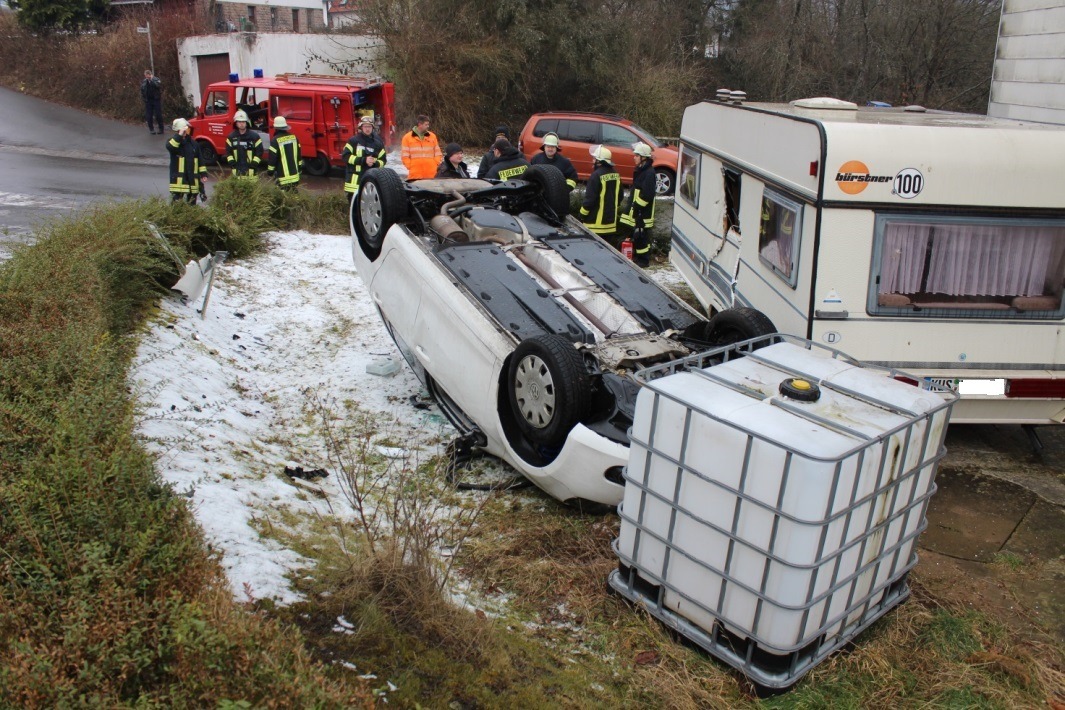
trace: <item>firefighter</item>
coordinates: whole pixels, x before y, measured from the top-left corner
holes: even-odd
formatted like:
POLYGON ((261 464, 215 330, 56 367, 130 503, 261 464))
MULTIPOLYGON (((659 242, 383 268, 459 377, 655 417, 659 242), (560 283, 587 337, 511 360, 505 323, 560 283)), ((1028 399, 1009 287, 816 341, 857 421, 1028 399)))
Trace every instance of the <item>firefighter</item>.
POLYGON ((632 227, 632 239, 634 250, 633 262, 639 266, 644 267, 649 266, 650 241, 649 234, 654 224, 654 217, 656 186, 656 177, 652 162, 652 149, 647 143, 637 142, 633 147, 635 167, 628 209, 621 217, 622 224, 632 227))
POLYGON ((590 150, 594 161, 593 171, 589 177, 580 213, 582 222, 590 231, 600 235, 612 234, 617 230, 618 206, 621 189, 620 176, 612 163, 611 151, 600 144, 590 150))
POLYGON ((562 172, 570 192, 577 187, 578 175, 571 161, 566 157, 562 155, 557 134, 552 132, 545 135, 541 147, 541 152, 534 156, 531 161, 531 165, 545 164, 553 165, 562 172))
MULTIPOLYGON (((482 158, 477 173, 477 177, 484 177, 488 172, 495 158, 493 151, 490 147, 482 158)), ((498 139, 503 138, 509 141, 511 138, 509 128, 506 124, 500 124, 495 129, 495 133, 491 143, 494 144, 498 139)))
POLYGON ((491 148, 494 158, 485 176, 478 175, 478 178, 501 180, 508 180, 522 175, 528 168, 530 164, 518 150, 506 138, 498 138, 491 148))
POLYGON ((191 131, 188 121, 183 118, 176 118, 171 125, 175 134, 167 142, 166 147, 170 154, 169 189, 174 202, 184 199, 190 203, 195 203, 201 191, 201 184, 207 180, 207 167, 200 164, 197 148, 191 136, 191 131))
POLYGON ((250 120, 244 110, 237 110, 234 115, 234 129, 226 139, 226 162, 233 170, 233 176, 244 178, 254 178, 256 169, 261 165, 262 142, 258 133, 249 129, 250 120))
POLYGON ((357 192, 362 173, 367 169, 384 166, 386 162, 386 153, 383 141, 374 131, 375 126, 371 117, 365 115, 360 121, 357 133, 347 140, 341 155, 345 165, 345 177, 344 190, 347 194, 350 201, 357 192))
POLYGON ((402 161, 408 171, 408 180, 413 180, 431 178, 435 176, 438 165, 443 158, 436 135, 429 130, 430 118, 426 115, 417 115, 417 125, 409 132, 404 135, 401 142, 401 153, 402 161))
POLYGON ((300 180, 302 166, 301 151, 298 139, 289 132, 289 127, 284 116, 277 116, 274 120, 275 135, 271 141, 267 158, 267 171, 270 176, 275 178, 280 188, 284 190, 291 190, 297 188, 300 180))

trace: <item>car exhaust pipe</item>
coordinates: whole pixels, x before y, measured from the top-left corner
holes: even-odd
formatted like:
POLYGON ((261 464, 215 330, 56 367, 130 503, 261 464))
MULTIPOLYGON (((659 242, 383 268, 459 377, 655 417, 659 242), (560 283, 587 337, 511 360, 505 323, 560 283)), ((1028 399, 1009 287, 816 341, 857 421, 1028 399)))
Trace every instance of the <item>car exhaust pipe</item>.
POLYGON ((455 220, 448 216, 441 214, 432 217, 430 221, 430 227, 444 238, 454 241, 467 241, 467 236, 464 230, 459 226, 455 220))

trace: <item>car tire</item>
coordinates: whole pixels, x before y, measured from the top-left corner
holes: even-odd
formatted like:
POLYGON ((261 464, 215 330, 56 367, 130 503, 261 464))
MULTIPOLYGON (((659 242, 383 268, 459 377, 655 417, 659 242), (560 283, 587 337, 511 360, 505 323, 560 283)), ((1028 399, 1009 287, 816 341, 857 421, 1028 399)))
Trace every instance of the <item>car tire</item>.
MULTIPOLYGON (((706 325, 706 341, 711 344, 719 346, 730 344, 777 333, 776 327, 766 315, 756 309, 745 307, 722 310, 712 317, 706 325)), ((764 342, 755 347, 762 347, 769 342, 764 342)))
POLYGON ((546 203, 556 214, 561 220, 569 213, 570 205, 569 191, 564 177, 560 170, 552 165, 535 165, 529 167, 524 175, 525 179, 536 184, 540 187, 546 203))
POLYGON ((520 431, 534 445, 555 449, 563 445, 571 429, 586 415, 591 399, 590 383, 584 367, 583 358, 570 341, 558 335, 546 334, 532 337, 521 342, 511 356, 507 380, 508 395, 513 415, 520 431))
POLYGON ((212 144, 206 140, 199 140, 196 144, 198 158, 201 164, 205 166, 215 166, 218 162, 218 155, 212 144))
POLYGON ((359 191, 351 203, 350 219, 353 232, 365 256, 373 261, 379 257, 387 231, 396 223, 406 218, 408 205, 403 183, 397 174, 391 170, 382 168, 374 168, 364 173, 360 181, 359 191))
POLYGON ((329 173, 331 166, 330 162, 324 154, 319 153, 315 158, 305 159, 304 164, 304 170, 308 175, 319 177, 327 175, 329 173))
POLYGON ((668 196, 673 194, 675 190, 676 178, 674 171, 665 168, 655 168, 655 174, 656 184, 655 191, 657 196, 668 196))

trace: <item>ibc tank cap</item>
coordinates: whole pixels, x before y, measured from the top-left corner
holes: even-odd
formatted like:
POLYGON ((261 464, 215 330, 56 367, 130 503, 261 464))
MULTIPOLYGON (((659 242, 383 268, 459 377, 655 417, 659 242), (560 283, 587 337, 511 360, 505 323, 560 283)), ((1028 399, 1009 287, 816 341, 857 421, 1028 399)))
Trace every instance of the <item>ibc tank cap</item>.
POLYGON ((783 396, 800 401, 807 402, 813 402, 818 400, 821 394, 820 389, 816 384, 808 380, 801 378, 791 378, 781 382, 779 390, 783 396))

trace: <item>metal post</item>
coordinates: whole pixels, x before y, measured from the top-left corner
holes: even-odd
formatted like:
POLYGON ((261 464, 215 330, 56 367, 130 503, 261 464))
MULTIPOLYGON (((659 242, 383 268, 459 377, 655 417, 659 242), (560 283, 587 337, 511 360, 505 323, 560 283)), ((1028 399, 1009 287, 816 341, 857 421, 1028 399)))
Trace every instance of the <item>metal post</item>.
POLYGON ((148 38, 150 58, 150 65, 153 75, 155 74, 154 69, 154 60, 150 27, 150 22, 146 22, 148 38))

